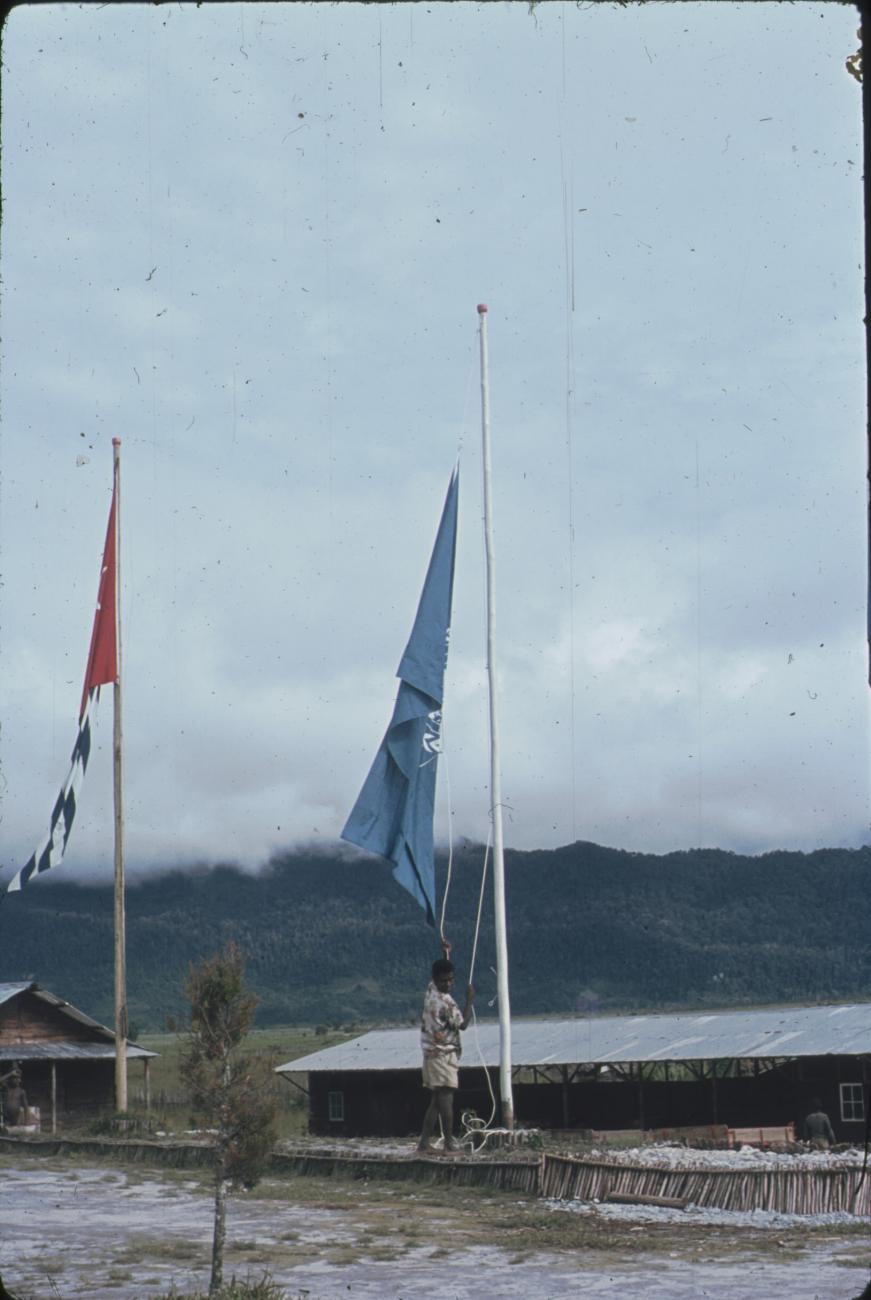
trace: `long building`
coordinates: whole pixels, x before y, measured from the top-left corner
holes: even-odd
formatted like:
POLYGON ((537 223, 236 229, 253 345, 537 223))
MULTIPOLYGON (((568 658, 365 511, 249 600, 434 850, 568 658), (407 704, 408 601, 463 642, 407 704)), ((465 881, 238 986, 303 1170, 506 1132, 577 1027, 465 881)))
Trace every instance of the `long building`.
MULTIPOLYGON (((871 1002, 850 1005, 711 1011, 587 1018, 518 1020, 512 1024, 515 1109, 519 1125, 549 1129, 606 1130, 624 1129, 659 1130, 693 1126, 794 1126, 798 1136, 815 1100, 821 1100, 839 1141, 863 1143, 871 1066, 871 1002)), ((378 1030, 278 1066, 277 1071, 308 1091, 311 1132, 347 1136, 406 1135, 418 1131, 428 1097, 421 1084, 419 1032, 415 1029, 378 1030)), ((499 1026, 490 1021, 474 1024, 465 1032, 456 1113, 469 1108, 485 1119, 491 1114, 498 1086, 499 1026)))

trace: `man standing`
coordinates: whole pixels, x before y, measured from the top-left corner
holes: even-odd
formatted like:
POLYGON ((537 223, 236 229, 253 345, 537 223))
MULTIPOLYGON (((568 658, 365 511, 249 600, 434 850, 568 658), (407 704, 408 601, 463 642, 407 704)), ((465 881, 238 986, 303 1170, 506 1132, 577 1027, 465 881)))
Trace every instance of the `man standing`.
POLYGON ((16 1065, 8 1074, 0 1078, 0 1084, 4 1087, 3 1110, 3 1120, 6 1127, 14 1127, 27 1122, 28 1103, 26 1094, 23 1088, 21 1071, 16 1065))
POLYGON ((442 958, 433 963, 431 980, 425 994, 421 1025, 421 1043, 423 1055, 423 1085, 431 1091, 431 1099, 425 1115, 418 1150, 422 1152, 432 1151, 431 1143, 437 1124, 441 1120, 445 1151, 455 1151, 460 1148, 453 1135, 454 1092, 458 1086, 458 1070, 461 1051, 460 1031, 465 1030, 471 1018, 474 995, 473 985, 468 986, 464 1008, 462 1012, 451 995, 455 977, 454 966, 448 958, 442 958))
POLYGON ((815 1097, 812 1102, 813 1111, 806 1117, 804 1124, 805 1132, 805 1140, 809 1141, 813 1147, 820 1149, 826 1149, 837 1141, 827 1113, 822 1109, 822 1101, 815 1097))

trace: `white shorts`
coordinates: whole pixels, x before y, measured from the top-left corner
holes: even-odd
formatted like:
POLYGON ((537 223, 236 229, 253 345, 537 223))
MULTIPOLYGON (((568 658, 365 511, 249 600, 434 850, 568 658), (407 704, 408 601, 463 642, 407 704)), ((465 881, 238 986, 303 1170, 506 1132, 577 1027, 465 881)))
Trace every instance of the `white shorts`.
POLYGON ((458 1085, 458 1055, 454 1052, 425 1053, 423 1060, 423 1085, 429 1089, 446 1088, 456 1089, 458 1085))

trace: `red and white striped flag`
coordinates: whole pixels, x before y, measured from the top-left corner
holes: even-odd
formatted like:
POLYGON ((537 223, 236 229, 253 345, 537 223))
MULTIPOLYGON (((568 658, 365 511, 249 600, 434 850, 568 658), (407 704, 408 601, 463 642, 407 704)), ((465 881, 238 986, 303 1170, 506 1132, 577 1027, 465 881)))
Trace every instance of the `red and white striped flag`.
POLYGON ((118 651, 116 585, 116 492, 114 486, 99 584, 96 610, 88 658, 80 710, 80 720, 84 715, 89 692, 100 685, 118 682, 118 651))
POLYGON ((72 752, 70 770, 57 798, 51 815, 48 834, 26 863, 10 881, 6 892, 18 892, 35 874, 40 874, 59 864, 64 854, 76 812, 78 791, 86 769, 91 745, 89 707, 95 691, 104 684, 117 682, 118 676, 117 600, 116 595, 116 491, 114 486, 99 584, 97 603, 80 709, 78 735, 72 752))

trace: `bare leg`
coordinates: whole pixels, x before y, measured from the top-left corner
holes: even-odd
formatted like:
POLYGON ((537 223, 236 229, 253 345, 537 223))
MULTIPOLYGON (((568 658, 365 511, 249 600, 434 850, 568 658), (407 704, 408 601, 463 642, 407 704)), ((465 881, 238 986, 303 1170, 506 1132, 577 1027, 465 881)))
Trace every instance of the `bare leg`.
POLYGON ((453 1133, 453 1112, 454 1092, 452 1088, 445 1087, 437 1090, 435 1098, 444 1135, 445 1150, 458 1149, 453 1133))
POLYGON ((442 1090, 432 1089, 428 1108, 425 1114, 422 1131, 417 1150, 423 1151, 429 1149, 435 1130, 439 1115, 438 1100, 438 1093, 442 1090))
POLYGON ((453 1136, 453 1109, 454 1089, 447 1087, 432 1088, 431 1100, 425 1115, 418 1150, 428 1150, 439 1120, 444 1136, 445 1150, 457 1150, 457 1144, 453 1136))

